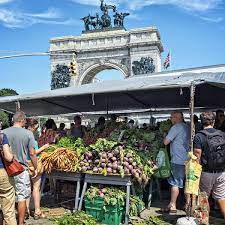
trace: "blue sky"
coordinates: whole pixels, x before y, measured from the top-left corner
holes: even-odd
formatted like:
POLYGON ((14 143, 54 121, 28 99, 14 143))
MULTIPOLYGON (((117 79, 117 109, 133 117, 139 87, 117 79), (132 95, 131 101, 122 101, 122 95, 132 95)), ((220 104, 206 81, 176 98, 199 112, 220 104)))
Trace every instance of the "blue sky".
MULTIPOLYGON (((164 60, 170 48, 172 51, 172 69, 177 69, 225 63, 225 4, 224 0, 118 0, 106 0, 107 3, 115 3, 119 10, 130 12, 132 15, 126 18, 126 29, 156 25, 160 32, 165 51, 162 56, 164 60)), ((99 8, 99 0, 0 0, 0 32, 1 36, 0 47, 0 56, 2 56, 16 53, 45 52, 49 50, 49 38, 68 35, 80 35, 83 28, 80 18, 86 16, 89 12, 94 14, 99 8)), ((0 88, 12 88, 16 90, 20 93, 27 93, 50 89, 50 62, 48 57, 29 57, 0 60, 1 76, 0 88)), ((111 79, 120 75, 114 71, 102 74, 98 77, 111 79)))

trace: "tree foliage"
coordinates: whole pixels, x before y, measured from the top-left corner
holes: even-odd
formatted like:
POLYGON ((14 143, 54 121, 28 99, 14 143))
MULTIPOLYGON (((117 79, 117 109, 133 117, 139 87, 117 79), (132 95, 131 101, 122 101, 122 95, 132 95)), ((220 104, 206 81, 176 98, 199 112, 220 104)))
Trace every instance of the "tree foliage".
POLYGON ((15 90, 7 88, 2 88, 4 89, 0 89, 0 96, 2 97, 7 96, 11 96, 18 95, 18 94, 15 90))
POLYGON ((56 68, 52 73, 51 87, 52 91, 53 89, 69 87, 71 78, 69 71, 69 70, 68 66, 64 65, 60 65, 58 64, 57 63, 56 68))
MULTIPOLYGON (((2 88, 4 89, 0 89, 0 97, 11 96, 18 95, 18 94, 15 90, 7 88, 2 88)), ((8 127, 9 125, 9 113, 2 111, 0 111, 0 121, 2 121, 2 126, 4 127, 8 127)))

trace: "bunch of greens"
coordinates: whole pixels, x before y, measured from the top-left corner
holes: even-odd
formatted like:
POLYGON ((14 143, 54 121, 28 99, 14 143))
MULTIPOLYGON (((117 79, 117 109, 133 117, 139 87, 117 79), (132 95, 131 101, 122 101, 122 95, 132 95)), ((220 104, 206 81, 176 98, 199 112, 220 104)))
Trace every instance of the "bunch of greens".
POLYGON ((96 142, 96 143, 89 146, 91 150, 94 150, 98 152, 107 151, 109 151, 113 149, 117 144, 117 142, 111 141, 105 140, 107 139, 99 138, 96 142))
POLYGON ((61 147, 71 149, 71 150, 75 150, 76 151, 78 155, 80 155, 88 150, 87 149, 85 146, 84 142, 81 138, 67 137, 63 137, 58 141, 57 146, 57 147, 61 147))
POLYGON ((168 133, 168 132, 172 126, 172 124, 171 120, 168 119, 168 120, 160 122, 160 126, 159 129, 162 134, 167 133, 168 133))
POLYGON ((54 218, 54 223, 58 225, 90 225, 99 225, 96 221, 92 216, 88 215, 81 211, 80 211, 73 214, 67 214, 62 217, 55 219, 54 218))
POLYGON ((138 197, 136 196, 131 196, 130 200, 130 204, 129 215, 132 216, 139 216, 141 211, 144 210, 145 206, 144 202, 138 197))

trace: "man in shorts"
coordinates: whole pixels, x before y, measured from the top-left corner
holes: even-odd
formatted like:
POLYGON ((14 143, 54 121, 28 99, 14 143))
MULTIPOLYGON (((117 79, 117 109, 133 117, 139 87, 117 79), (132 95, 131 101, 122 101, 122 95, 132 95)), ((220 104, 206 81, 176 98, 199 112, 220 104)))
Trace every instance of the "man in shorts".
POLYGON ((208 197, 212 194, 212 197, 217 201, 221 211, 225 219, 225 133, 213 128, 215 121, 215 116, 213 112, 205 112, 200 115, 202 125, 204 130, 197 133, 194 140, 194 154, 198 157, 199 161, 202 166, 202 172, 200 182, 200 192, 206 192, 208 197))
POLYGON ((7 136, 14 155, 17 160, 24 166, 25 170, 24 172, 14 177, 15 184, 16 196, 18 204, 18 225, 24 225, 24 220, 26 208, 26 199, 30 198, 31 194, 30 175, 29 177, 28 166, 26 159, 28 154, 30 155, 31 161, 35 170, 33 176, 36 177, 38 173, 37 166, 37 161, 35 149, 35 140, 32 132, 28 130, 24 129, 26 121, 25 113, 21 111, 15 113, 13 117, 13 126, 2 131, 7 136))
POLYGON ((168 178, 168 182, 171 186, 171 197, 170 202, 166 209, 164 210, 170 213, 176 213, 177 209, 176 208, 176 204, 179 193, 179 189, 183 188, 184 186, 185 172, 185 168, 184 164, 188 159, 188 155, 190 140, 190 130, 188 126, 184 121, 183 115, 182 112, 176 111, 171 114, 171 121, 173 125, 169 131, 167 135, 164 140, 164 145, 169 145, 170 143, 171 166, 171 175, 169 179, 168 178))

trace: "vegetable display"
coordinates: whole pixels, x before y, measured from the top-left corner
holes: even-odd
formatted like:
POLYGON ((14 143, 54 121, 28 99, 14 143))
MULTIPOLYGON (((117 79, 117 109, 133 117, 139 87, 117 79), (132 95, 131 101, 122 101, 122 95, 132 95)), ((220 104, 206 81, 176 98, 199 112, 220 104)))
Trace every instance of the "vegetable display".
MULTIPOLYGON (((121 207, 125 207, 126 195, 126 193, 118 188, 113 188, 105 187, 107 188, 90 187, 86 193, 85 195, 87 199, 93 202, 97 199, 101 199, 104 201, 103 210, 106 209, 107 206, 115 206, 119 208, 121 207)), ((130 206, 129 215, 132 216, 138 216, 140 212, 144 209, 144 205, 143 201, 138 198, 140 197, 135 196, 131 196, 130 199, 130 206)))

